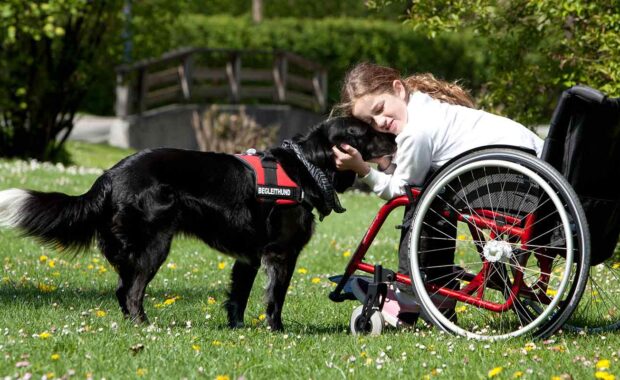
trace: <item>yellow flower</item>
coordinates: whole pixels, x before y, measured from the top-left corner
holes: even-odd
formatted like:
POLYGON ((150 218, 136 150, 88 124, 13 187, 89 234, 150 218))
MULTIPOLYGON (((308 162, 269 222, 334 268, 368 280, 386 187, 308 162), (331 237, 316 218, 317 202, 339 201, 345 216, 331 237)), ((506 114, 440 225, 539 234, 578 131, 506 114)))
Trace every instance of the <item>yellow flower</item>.
POLYGON ((98 258, 94 258, 93 257, 92 262, 96 264, 100 262, 100 259, 98 258))
POLYGON ((488 372, 488 377, 490 378, 494 377, 498 375, 503 371, 503 367, 496 367, 492 369, 488 372))
POLYGON ((218 269, 222 270, 225 269, 226 265, 226 263, 224 262, 219 262, 218 265, 218 269))
POLYGON ((101 310, 97 310, 96 312, 96 316, 98 317, 102 317, 106 316, 107 313, 105 311, 101 310))
POLYGON ((49 260, 48 264, 50 268, 55 268, 55 260, 49 260))
POLYGON ((106 271, 108 270, 104 267, 103 266, 99 266, 98 272, 101 274, 108 272, 106 271))
POLYGON ((213 346, 220 346, 223 344, 220 341, 216 340, 215 339, 212 343, 213 346))
POLYGON ((44 262, 48 260, 48 257, 45 255, 41 255, 39 258, 40 263, 41 262, 44 262))
POLYGON ((460 307, 456 307, 455 310, 456 313, 462 313, 466 311, 467 307, 465 306, 458 306, 460 307))
POLYGON ((620 262, 617 262, 613 264, 612 267, 614 269, 619 269, 620 267, 620 262))
POLYGON ((55 361, 60 359, 60 355, 56 353, 55 353, 51 355, 51 360, 54 360, 55 361))
POLYGON ((87 267, 87 269, 91 270, 95 268, 94 267, 92 264, 89 264, 87 267))
POLYGON ((504 369, 505 368, 500 367, 496 367, 489 371, 488 376, 490 377, 494 377, 500 374, 504 369))
POLYGON ((201 348, 199 345, 194 344, 193 346, 192 344, 192 349, 195 351, 199 352, 201 348))
POLYGON ((207 301, 209 305, 212 305, 216 303, 216 299, 210 296, 208 297, 208 301, 207 301))
POLYGON ((168 263, 167 266, 167 268, 174 270, 177 269, 177 265, 174 263, 168 263))
POLYGON ((466 240, 466 235, 460 234, 462 235, 458 235, 457 238, 458 240, 462 241, 466 240))
POLYGON ((601 359, 603 360, 599 360, 596 364, 596 369, 601 369, 599 370, 605 369, 609 369, 610 367, 610 361, 606 359, 601 359))
POLYGON ((313 284, 317 284, 321 282, 321 279, 317 277, 313 277, 311 280, 311 281, 313 284))
POLYGON ((553 296, 557 295, 557 291, 553 289, 549 288, 548 290, 547 288, 546 294, 549 296, 553 296))
POLYGON ((305 274, 309 271, 307 269, 302 267, 303 268, 300 268, 296 271, 301 274, 305 274))
POLYGON ((345 257, 349 257, 351 255, 351 251, 350 250, 346 250, 343 254, 342 256, 345 257))
POLYGON ((518 378, 522 377, 524 373, 521 371, 517 371, 513 374, 513 378, 518 378))
POLYGON ((52 285, 49 285, 41 283, 38 285, 38 289, 42 292, 45 293, 49 293, 54 291, 58 288, 52 285))
POLYGON ((258 321, 262 321, 265 320, 266 316, 265 314, 260 314, 258 318, 260 320, 258 321))
POLYGON ((38 335, 40 339, 47 339, 51 337, 53 335, 46 331, 44 332, 43 332, 38 335))
POLYGON ((170 305, 174 304, 179 297, 178 296, 174 296, 176 297, 169 298, 164 301, 163 304, 167 306, 170 305))
POLYGON ((525 349, 526 351, 530 351, 536 348, 536 345, 532 342, 528 342, 527 344, 526 342, 525 349))
POLYGON ((608 380, 615 380, 615 376, 614 375, 607 372, 599 371, 598 370, 595 374, 595 378, 599 379, 608 380))
POLYGON ((218 375, 217 377, 216 375, 216 380, 230 380, 229 376, 227 375, 218 375))
POLYGON ((136 372, 137 376, 141 376, 139 377, 146 375, 148 371, 146 369, 142 368, 138 368, 136 372))

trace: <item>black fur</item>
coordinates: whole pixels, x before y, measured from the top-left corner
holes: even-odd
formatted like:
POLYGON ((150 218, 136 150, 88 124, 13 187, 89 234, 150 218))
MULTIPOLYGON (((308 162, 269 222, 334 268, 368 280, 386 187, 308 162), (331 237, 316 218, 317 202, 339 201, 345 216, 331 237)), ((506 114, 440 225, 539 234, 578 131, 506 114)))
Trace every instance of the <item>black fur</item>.
MULTIPOLYGON (((305 204, 267 209, 255 199, 253 174, 236 158, 228 154, 170 149, 146 150, 126 158, 99 177, 88 192, 80 196, 70 196, 59 193, 32 192, 20 211, 19 227, 28 235, 37 237, 45 242, 77 250, 87 248, 95 239, 101 251, 120 275, 116 295, 124 315, 136 322, 147 322, 143 305, 145 289, 167 257, 173 237, 179 232, 197 237, 212 247, 236 258, 232 271, 229 298, 226 304, 229 326, 241 327, 249 294, 260 264, 265 267, 269 281, 266 291, 267 321, 272 330, 282 330, 281 313, 286 293, 299 253, 312 236, 314 220, 311 208, 324 209, 325 205, 313 179, 291 151, 275 147, 270 152, 279 160, 290 177, 304 188, 305 204)), ((307 135, 295 139, 309 161, 327 172, 337 190, 342 192, 353 183, 354 173, 335 171, 331 149, 333 145, 347 143, 359 149, 365 159, 392 153, 395 147, 393 137, 376 132, 355 119, 336 118, 314 127, 307 135)))

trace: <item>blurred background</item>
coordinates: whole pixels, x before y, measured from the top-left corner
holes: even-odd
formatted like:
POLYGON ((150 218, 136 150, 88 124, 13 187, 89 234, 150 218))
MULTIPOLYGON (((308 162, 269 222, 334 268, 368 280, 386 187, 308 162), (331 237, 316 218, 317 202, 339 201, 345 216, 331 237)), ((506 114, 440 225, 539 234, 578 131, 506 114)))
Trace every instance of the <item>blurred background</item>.
POLYGON ((337 100, 345 71, 357 62, 369 61, 398 68, 402 73, 429 72, 440 78, 460 83, 472 91, 479 107, 517 120, 532 128, 546 125, 561 91, 580 82, 617 97, 620 93, 620 1, 614 0, 587 1, 583 0, 481 0, 473 2, 446 0, 352 0, 313 2, 298 0, 51 0, 43 1, 3 0, 0 6, 0 156, 71 162, 64 143, 69 139, 81 139, 135 149, 164 146, 233 152, 251 147, 264 148, 302 131, 326 117, 337 100))

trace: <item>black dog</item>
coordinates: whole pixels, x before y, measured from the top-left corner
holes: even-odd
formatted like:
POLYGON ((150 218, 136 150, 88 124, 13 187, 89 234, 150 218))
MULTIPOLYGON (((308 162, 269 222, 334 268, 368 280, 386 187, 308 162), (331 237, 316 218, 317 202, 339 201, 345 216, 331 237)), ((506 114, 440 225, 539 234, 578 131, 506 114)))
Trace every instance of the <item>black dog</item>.
POLYGON ((14 226, 46 243, 76 250, 88 248, 96 238, 100 250, 120 275, 116 295, 124 315, 135 322, 147 322, 143 304, 145 289, 167 257, 173 237, 178 233, 185 233, 199 238, 212 247, 236 258, 232 271, 229 299, 226 304, 229 326, 243 327, 243 318, 249 294, 261 262, 268 276, 266 317, 271 330, 282 330, 281 313, 287 290, 300 252, 312 235, 314 223, 312 209, 316 208, 322 217, 334 210, 341 212, 334 190, 341 192, 351 185, 355 176, 353 172, 336 172, 330 147, 343 143, 355 146, 366 160, 392 153, 395 147, 393 137, 378 132, 353 118, 335 118, 314 127, 307 134, 269 152, 279 161, 289 177, 303 189, 304 199, 301 204, 269 207, 256 200, 254 173, 237 158, 228 154, 170 149, 145 150, 126 158, 100 176, 88 192, 80 196, 13 189, 0 192, 0 224, 14 226), (329 180, 321 186, 316 178, 317 172, 329 180))

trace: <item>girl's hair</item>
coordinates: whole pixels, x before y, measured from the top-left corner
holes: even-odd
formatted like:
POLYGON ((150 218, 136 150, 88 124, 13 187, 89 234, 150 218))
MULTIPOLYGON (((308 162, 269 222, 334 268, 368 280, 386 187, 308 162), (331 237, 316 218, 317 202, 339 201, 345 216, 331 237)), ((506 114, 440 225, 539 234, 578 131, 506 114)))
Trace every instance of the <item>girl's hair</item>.
POLYGON ((393 93, 393 80, 401 80, 409 94, 418 91, 423 92, 438 100, 452 104, 474 108, 474 103, 469 93, 456 83, 452 83, 437 79, 430 73, 418 74, 403 78, 397 70, 391 68, 370 63, 360 63, 354 67, 346 74, 340 96, 340 103, 334 107, 333 113, 350 116, 352 113, 353 103, 360 98, 368 94, 393 93))

